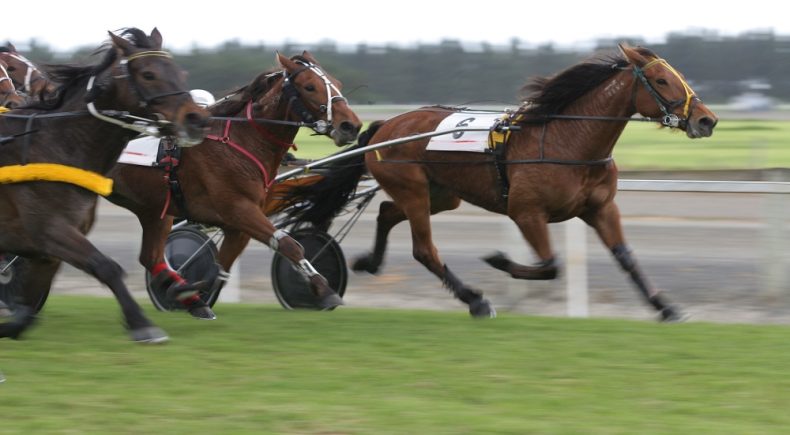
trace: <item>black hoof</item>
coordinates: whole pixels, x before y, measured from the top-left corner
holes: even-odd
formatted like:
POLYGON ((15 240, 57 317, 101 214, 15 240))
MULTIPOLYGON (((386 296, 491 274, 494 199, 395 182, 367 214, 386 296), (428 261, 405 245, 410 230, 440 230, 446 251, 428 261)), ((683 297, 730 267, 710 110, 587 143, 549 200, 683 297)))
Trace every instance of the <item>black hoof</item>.
POLYGON ((149 326, 129 331, 132 341, 140 343, 153 344, 166 343, 169 339, 168 335, 161 329, 155 326, 149 326))
POLYGON ((470 303, 469 306, 469 311, 472 316, 476 318, 495 318, 497 314, 495 309, 491 306, 489 300, 481 298, 470 303))
POLYGON ((684 322, 689 319, 690 316, 687 314, 674 307, 669 306, 664 308, 660 311, 660 321, 666 323, 677 323, 684 322))
POLYGON ((216 316, 212 310, 209 306, 204 304, 205 305, 188 307, 187 309, 190 315, 195 318, 203 320, 215 320, 216 316))
POLYGON ((16 311, 3 319, 8 320, 4 323, 0 323, 0 338, 7 337, 17 340, 21 337, 22 333, 35 323, 36 319, 35 311, 27 306, 21 305, 16 308, 16 311))
POLYGON ((344 305, 344 302, 340 296, 335 293, 332 293, 327 295, 320 299, 318 304, 318 308, 323 311, 330 311, 335 309, 336 307, 344 305))
POLYGON ((500 251, 498 251, 493 254, 483 258, 484 261, 493 267, 497 269, 505 272, 509 272, 509 266, 513 263, 506 254, 500 251))
POLYGON ((371 274, 377 274, 379 271, 379 266, 374 264, 371 260, 371 255, 366 255, 358 258, 356 260, 351 267, 353 271, 358 272, 367 272, 371 274))

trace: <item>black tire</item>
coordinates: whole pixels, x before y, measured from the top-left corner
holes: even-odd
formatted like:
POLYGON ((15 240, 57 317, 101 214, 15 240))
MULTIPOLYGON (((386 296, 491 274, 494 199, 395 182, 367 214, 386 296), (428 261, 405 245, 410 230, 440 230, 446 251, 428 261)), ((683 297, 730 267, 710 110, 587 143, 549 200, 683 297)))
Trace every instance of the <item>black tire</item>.
MULTIPOLYGON (((342 297, 345 293, 348 275, 345 257, 340 246, 333 237, 323 231, 312 229, 300 229, 290 234, 292 238, 301 244, 305 251, 305 257, 321 275, 326 278, 331 288, 342 297)), ((271 273, 274 292, 280 304, 287 309, 318 309, 318 301, 304 277, 291 264, 283 255, 276 254, 272 260, 271 273)))
MULTIPOLYGON (((8 308, 12 312, 14 312, 19 302, 23 300, 23 277, 30 272, 30 266, 28 260, 23 257, 18 257, 6 254, 0 254, 0 271, 4 271, 0 276, 0 299, 8 308)), ((37 314, 43 307, 49 294, 49 288, 43 294, 34 308, 37 314)))
MULTIPOLYGON (((188 282, 193 283, 204 281, 211 283, 215 283, 221 267, 216 263, 217 251, 217 245, 201 230, 199 225, 189 224, 172 230, 167 239, 164 254, 166 262, 172 270, 178 270, 194 255, 189 264, 179 272, 188 282)), ((146 288, 150 298, 157 309, 161 311, 174 311, 186 309, 180 302, 167 296, 166 289, 152 288, 151 282, 153 278, 148 270, 146 273, 146 288)), ((212 286, 209 290, 199 292, 201 298, 208 306, 213 306, 219 295, 220 289, 216 286, 212 286)))

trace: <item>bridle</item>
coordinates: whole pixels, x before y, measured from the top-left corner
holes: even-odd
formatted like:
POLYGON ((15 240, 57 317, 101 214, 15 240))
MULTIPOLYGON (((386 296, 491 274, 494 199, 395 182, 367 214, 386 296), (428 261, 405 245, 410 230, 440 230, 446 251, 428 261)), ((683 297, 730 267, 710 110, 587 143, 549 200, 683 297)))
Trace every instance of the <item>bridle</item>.
MULTIPOLYGON (((89 96, 87 104, 88 111, 95 117, 103 121, 150 136, 159 137, 163 135, 162 130, 169 127, 172 123, 161 118, 154 120, 135 116, 125 112, 110 113, 110 115, 116 115, 135 120, 131 123, 100 113, 95 107, 94 103, 104 86, 97 86, 98 92, 94 90, 97 75, 93 74, 88 80, 87 89, 89 96)), ((147 108, 154 104, 156 100, 168 96, 188 94, 187 90, 180 90, 162 93, 151 96, 143 94, 142 90, 129 72, 128 65, 131 61, 145 57, 158 57, 173 58, 168 52, 156 50, 137 52, 121 59, 119 63, 121 74, 111 76, 112 79, 126 79, 132 90, 140 101, 140 107, 147 108)))
POLYGON ((43 74, 33 63, 23 56, 17 53, 11 52, 6 52, 4 54, 26 65, 25 77, 23 82, 21 82, 21 86, 18 91, 28 94, 32 91, 31 86, 34 82, 44 78, 43 74), (34 79, 33 74, 38 72, 38 74, 34 79))
POLYGON ((6 102, 8 96, 16 93, 16 90, 14 86, 13 82, 5 68, 0 64, 0 84, 8 80, 9 84, 10 90, 0 90, 0 107, 6 102))
POLYGON ((332 108, 335 103, 340 102, 347 102, 347 100, 340 91, 329 79, 327 75, 317 64, 296 59, 296 63, 304 67, 292 73, 283 72, 284 76, 284 81, 282 87, 282 92, 288 104, 288 112, 292 111, 305 122, 312 124, 311 128, 319 134, 327 134, 332 128, 332 108), (301 97, 293 82, 294 78, 298 75, 307 70, 309 70, 316 74, 324 82, 328 104, 319 106, 319 110, 322 114, 326 114, 326 120, 316 120, 314 116, 307 108, 302 101, 301 97), (334 91, 337 95, 332 95, 334 91))
POLYGON ((632 72, 636 79, 634 90, 632 94, 632 104, 635 108, 636 90, 636 85, 640 82, 644 85, 649 94, 653 97, 664 116, 661 118, 661 124, 672 128, 676 128, 687 125, 691 112, 693 102, 701 102, 701 100, 677 71, 663 59, 657 58, 646 64, 641 68, 636 65, 632 65, 632 72), (644 73, 648 69, 659 64, 664 66, 680 81, 684 88, 685 93, 685 97, 673 101, 669 101, 658 92, 650 83, 644 73), (670 111, 682 105, 683 107, 682 119, 670 111))

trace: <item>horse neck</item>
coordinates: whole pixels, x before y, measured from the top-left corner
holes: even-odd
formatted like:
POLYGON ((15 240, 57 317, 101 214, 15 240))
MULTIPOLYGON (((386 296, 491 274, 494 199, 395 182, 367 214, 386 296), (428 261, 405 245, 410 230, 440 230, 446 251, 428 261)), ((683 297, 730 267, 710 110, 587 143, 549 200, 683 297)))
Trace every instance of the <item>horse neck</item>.
POLYGON ((622 118, 622 120, 594 120, 584 119, 556 120, 547 125, 545 135, 546 143, 562 142, 562 146, 552 149, 546 148, 546 155, 549 156, 553 153, 564 154, 560 156, 571 159, 598 160, 610 156, 616 143, 626 126, 629 118, 635 113, 632 97, 634 90, 635 79, 629 69, 617 73, 593 90, 572 103, 563 111, 561 115, 622 118))
MULTIPOLYGON (((64 97, 63 104, 49 113, 57 112, 66 115, 70 112, 76 116, 67 116, 34 121, 32 129, 40 129, 42 133, 36 133, 30 137, 41 144, 39 159, 47 160, 47 149, 65 150, 64 154, 59 156, 64 164, 69 164, 100 173, 106 173, 114 166, 128 141, 135 136, 135 132, 98 119, 88 113, 85 101, 85 81, 80 80, 64 97)), ((117 91, 114 83, 103 91, 95 103, 97 110, 137 110, 116 103, 117 91)))

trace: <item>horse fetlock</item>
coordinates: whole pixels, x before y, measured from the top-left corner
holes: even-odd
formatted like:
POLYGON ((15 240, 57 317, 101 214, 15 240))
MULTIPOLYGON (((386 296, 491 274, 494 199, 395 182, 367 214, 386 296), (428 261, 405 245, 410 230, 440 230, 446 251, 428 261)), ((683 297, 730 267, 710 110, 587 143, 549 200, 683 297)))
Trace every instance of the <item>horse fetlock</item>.
POLYGON ((377 274, 380 270, 381 262, 376 262, 372 253, 368 253, 357 258, 352 265, 352 270, 356 272, 367 272, 371 274, 377 274))

